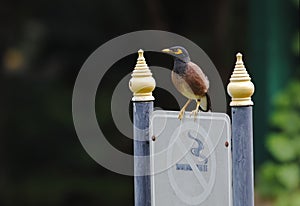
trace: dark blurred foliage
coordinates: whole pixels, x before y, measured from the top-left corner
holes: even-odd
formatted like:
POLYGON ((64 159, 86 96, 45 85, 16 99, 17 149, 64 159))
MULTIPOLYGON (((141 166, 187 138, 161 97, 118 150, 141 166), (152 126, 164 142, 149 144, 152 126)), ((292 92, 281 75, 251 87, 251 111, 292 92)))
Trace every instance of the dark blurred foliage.
MULTIPOLYGON (((269 124, 272 127, 266 139, 266 146, 268 151, 272 158, 266 161, 260 168, 257 174, 257 192, 266 202, 271 200, 275 206, 296 206, 300 205, 300 114, 300 90, 299 39, 299 27, 293 39, 291 39, 292 46, 291 49, 298 58, 298 63, 293 71, 293 77, 289 82, 276 96, 273 100, 272 105, 274 109, 270 117, 269 124)), ((299 0, 295 1, 295 7, 299 9, 299 0)))
POLYGON ((268 150, 273 158, 262 165, 257 176, 257 190, 262 197, 266 199, 271 199, 275 202, 275 206, 298 206, 300 203, 300 114, 300 97, 299 93, 300 89, 300 79, 295 79, 280 93, 279 93, 273 104, 275 108, 270 120, 270 124, 273 128, 271 133, 268 135, 266 143, 268 150))
MULTIPOLYGON (((73 205, 133 205, 133 178, 120 175, 110 172, 93 161, 84 150, 77 137, 73 126, 71 102, 73 86, 77 75, 83 63, 92 52, 103 43, 119 35, 137 30, 152 29, 167 30, 184 36, 198 44, 210 57, 218 69, 226 86, 235 61, 235 52, 240 51, 250 55, 244 62, 250 62, 250 56, 254 57, 257 55, 254 42, 259 42, 260 37, 256 37, 251 29, 256 16, 253 7, 261 8, 260 1, 249 2, 233 0, 195 1, 185 1, 133 0, 129 1, 115 0, 108 1, 82 0, 31 0, 27 1, 5 0, 0 2, 0 58, 1 72, 0 81, 1 85, 0 154, 0 205, 8 206, 45 205, 73 205)), ((111 93, 120 78, 131 71, 137 56, 131 55, 117 62, 103 81, 98 96, 97 106, 100 127, 105 129, 110 141, 118 148, 132 154, 132 143, 129 139, 123 138, 115 128, 110 113, 110 101, 111 93)), ((171 60, 156 54, 149 53, 150 65, 157 62, 164 67, 171 66, 171 60)), ((174 105, 168 101, 168 95, 163 95, 163 91, 156 91, 161 106, 170 109, 178 109, 178 105, 174 105)), ((260 69, 260 60, 253 58, 253 69, 249 68, 250 73, 258 74, 254 69, 260 69)), ((259 18, 264 19, 264 11, 258 10, 259 18)), ((291 11, 291 17, 296 16, 291 11)), ((257 99, 263 97, 262 93, 257 99)))

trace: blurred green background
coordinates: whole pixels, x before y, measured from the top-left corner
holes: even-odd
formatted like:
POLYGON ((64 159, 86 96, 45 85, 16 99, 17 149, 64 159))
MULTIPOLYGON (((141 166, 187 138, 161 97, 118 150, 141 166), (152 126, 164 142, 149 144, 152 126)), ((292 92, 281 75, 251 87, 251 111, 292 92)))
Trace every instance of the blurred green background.
MULTIPOLYGON (((73 126, 71 102, 73 86, 77 75, 86 58, 99 46, 114 37, 132 31, 148 29, 167 30, 184 36, 196 43, 207 53, 219 71, 225 86, 228 82, 235 62, 235 55, 239 50, 243 53, 246 66, 256 87, 254 98, 254 135, 256 194, 256 205, 300 206, 300 78, 299 55, 299 0, 256 0, 248 1, 226 0, 201 1, 139 0, 124 1, 120 0, 103 1, 87 0, 30 0, 26 1, 4 0, 0 4, 0 52, 1 82, 0 155, 0 205, 6 206, 31 205, 58 206, 133 205, 133 178, 112 173, 99 165, 90 158, 84 150, 77 137, 73 126)), ((110 100, 113 89, 122 76, 132 71, 137 56, 131 55, 116 63, 101 83, 101 90, 97 95, 97 111, 99 124, 111 143, 121 150, 132 154, 132 141, 122 136, 115 128, 110 113, 110 100)), ((155 91, 156 106, 168 109, 178 109, 178 105, 169 104, 167 95, 162 95, 164 91, 155 91)), ((159 54, 149 53, 147 57, 149 65, 153 64, 170 67, 172 60, 162 58, 159 54)))

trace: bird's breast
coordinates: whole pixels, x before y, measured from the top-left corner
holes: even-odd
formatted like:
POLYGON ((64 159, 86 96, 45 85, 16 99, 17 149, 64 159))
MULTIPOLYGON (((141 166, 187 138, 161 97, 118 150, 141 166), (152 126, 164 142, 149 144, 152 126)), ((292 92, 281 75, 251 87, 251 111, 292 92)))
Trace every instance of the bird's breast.
POLYGON ((179 92, 186 97, 190 99, 199 99, 205 95, 206 94, 209 87, 209 82, 207 78, 200 68, 195 64, 191 62, 190 62, 186 64, 186 66, 184 72, 182 73, 175 72, 176 68, 175 67, 172 73, 172 81, 174 85, 179 92))
POLYGON ((172 81, 176 89, 183 95, 189 99, 197 99, 201 98, 194 94, 194 93, 190 86, 190 84, 185 81, 183 77, 183 76, 178 74, 173 71, 172 72, 172 81))

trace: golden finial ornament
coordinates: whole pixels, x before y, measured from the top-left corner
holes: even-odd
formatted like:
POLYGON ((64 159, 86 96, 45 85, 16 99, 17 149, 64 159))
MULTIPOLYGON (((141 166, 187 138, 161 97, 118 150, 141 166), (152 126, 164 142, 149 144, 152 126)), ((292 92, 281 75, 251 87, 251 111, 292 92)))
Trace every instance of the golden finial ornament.
POLYGON ((152 96, 152 92, 155 88, 156 84, 151 72, 147 64, 143 55, 144 52, 141 48, 138 52, 138 57, 136 65, 131 75, 132 77, 129 82, 129 87, 132 92, 133 92, 133 96, 132 101, 153 101, 154 97, 152 96))
POLYGON ((251 79, 244 65, 244 63, 242 59, 242 55, 241 53, 237 53, 236 57, 237 59, 234 70, 231 76, 230 81, 230 82, 227 87, 228 94, 232 97, 232 102, 231 100, 230 106, 248 106, 253 105, 251 98, 254 92, 254 85, 251 81, 251 79))

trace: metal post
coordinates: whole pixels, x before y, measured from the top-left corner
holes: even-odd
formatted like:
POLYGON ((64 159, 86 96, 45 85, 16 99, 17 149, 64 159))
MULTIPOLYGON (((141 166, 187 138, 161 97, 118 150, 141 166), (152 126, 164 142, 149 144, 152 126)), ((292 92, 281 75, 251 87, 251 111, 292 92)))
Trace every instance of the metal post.
POLYGON ((143 56, 143 49, 138 51, 139 56, 129 84, 130 89, 133 93, 133 105, 134 135, 134 184, 135 206, 151 206, 151 189, 150 166, 150 150, 149 139, 150 141, 149 132, 149 123, 150 115, 153 110, 153 103, 154 97, 152 96, 152 92, 155 87, 155 81, 150 70, 149 69, 143 56), (140 159, 140 158, 139 157, 143 156, 146 158, 140 159))
POLYGON ((242 60, 242 56, 239 52, 237 55, 237 60, 234 71, 230 79, 227 89, 229 94, 232 98, 230 105, 232 108, 232 148, 233 180, 233 206, 254 206, 254 186, 253 163, 253 138, 252 115, 252 107, 253 103, 250 99, 254 92, 254 86, 247 72, 242 60))
MULTIPOLYGON (((135 126, 134 133, 134 157, 141 156, 150 156, 149 143, 149 116, 153 109, 153 102, 133 102, 134 112, 134 128, 135 126)), ((150 158, 146 158, 146 160, 142 161, 135 157, 134 162, 134 170, 135 174, 134 181, 135 189, 134 187, 135 199, 135 206, 151 206, 151 182, 150 175, 138 176, 140 174, 149 174, 150 168, 150 158)))

